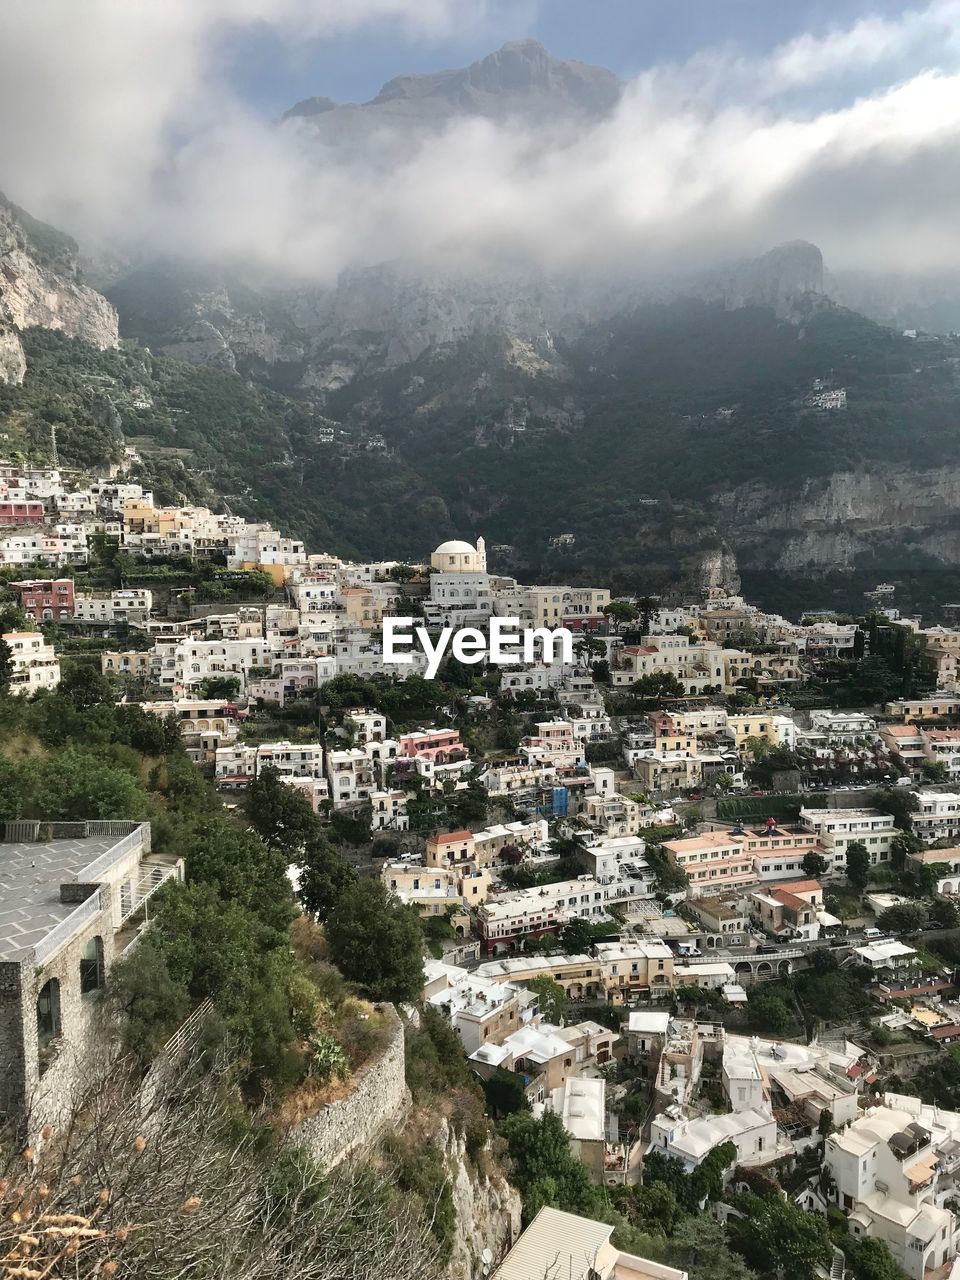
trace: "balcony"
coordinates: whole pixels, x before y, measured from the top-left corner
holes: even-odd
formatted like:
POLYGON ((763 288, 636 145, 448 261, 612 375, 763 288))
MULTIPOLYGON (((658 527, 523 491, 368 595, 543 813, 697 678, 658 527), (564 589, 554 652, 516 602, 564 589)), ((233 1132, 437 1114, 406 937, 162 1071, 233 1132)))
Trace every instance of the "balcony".
POLYGON ((148 902, 162 885, 170 881, 183 879, 183 864, 181 859, 159 859, 143 862, 139 865, 137 878, 121 884, 118 897, 114 901, 114 926, 117 931, 115 945, 118 953, 135 942, 149 918, 148 902))

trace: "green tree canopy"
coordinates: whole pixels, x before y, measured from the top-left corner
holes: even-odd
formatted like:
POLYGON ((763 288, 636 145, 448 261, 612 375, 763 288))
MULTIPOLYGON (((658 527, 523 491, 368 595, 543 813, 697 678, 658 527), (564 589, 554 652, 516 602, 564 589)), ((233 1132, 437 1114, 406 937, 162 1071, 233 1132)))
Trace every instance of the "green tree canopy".
POLYGON ((361 985, 373 998, 398 1002, 413 1001, 420 996, 423 985, 423 934, 419 918, 414 909, 399 902, 378 879, 362 879, 347 888, 327 918, 325 929, 333 961, 347 978, 361 985))

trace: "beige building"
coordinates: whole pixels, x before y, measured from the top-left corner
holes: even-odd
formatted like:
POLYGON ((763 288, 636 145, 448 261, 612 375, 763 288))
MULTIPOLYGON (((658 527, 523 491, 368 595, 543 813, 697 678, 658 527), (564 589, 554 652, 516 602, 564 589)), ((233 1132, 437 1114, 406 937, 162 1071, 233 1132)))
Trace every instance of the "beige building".
POLYGON ((494 1273, 493 1280, 572 1280, 687 1280, 687 1273, 619 1250, 610 1243, 614 1227, 544 1206, 494 1273))

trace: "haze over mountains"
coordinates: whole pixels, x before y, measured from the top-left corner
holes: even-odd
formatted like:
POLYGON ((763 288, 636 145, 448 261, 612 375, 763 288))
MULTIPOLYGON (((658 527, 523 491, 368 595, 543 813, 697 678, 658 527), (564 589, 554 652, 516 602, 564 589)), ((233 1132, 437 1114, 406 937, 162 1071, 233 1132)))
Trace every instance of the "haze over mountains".
MULTIPOLYGON (((603 69, 553 58, 534 42, 521 40, 457 72, 398 76, 364 105, 302 100, 270 128, 320 185, 295 187, 294 195, 340 194, 354 202, 360 261, 322 243, 333 223, 322 222, 312 246, 323 260, 343 262, 328 280, 310 256, 277 250, 278 226, 262 217, 263 244, 241 254, 225 222, 222 252, 212 253, 202 226, 192 254, 155 253, 130 234, 88 260, 84 281, 68 238, 9 208, 0 253, 0 350, 11 385, 23 377, 21 329, 34 323, 109 349, 115 306, 121 334, 173 362, 154 368, 150 412, 113 398, 125 435, 182 453, 211 488, 332 550, 373 556, 397 549, 398 529, 412 552, 442 536, 485 533, 505 569, 576 579, 617 565, 624 588, 639 578, 658 587, 754 574, 753 594, 784 606, 821 586, 828 571, 890 576, 923 568, 935 573, 959 559, 960 479, 955 464, 960 406, 955 342, 904 339, 903 328, 951 329, 951 276, 944 271, 942 292, 901 264, 897 285, 870 272, 838 272, 813 242, 795 238, 736 254, 722 234, 711 254, 697 240, 685 254, 603 243, 591 218, 551 253, 555 211, 523 227, 529 204, 512 207, 511 235, 495 234, 509 184, 494 191, 490 226, 474 241, 483 166, 451 206, 449 173, 437 178, 436 158, 447 154, 457 179, 461 144, 471 167, 485 147, 515 136, 528 165, 555 167, 566 186, 592 182, 588 149, 619 124, 635 89, 603 69), (415 209, 408 232, 432 209, 423 242, 371 235, 363 191, 376 207, 380 179, 404 222, 404 182, 415 209), (847 397, 844 409, 818 409, 815 387, 847 397), (591 233, 597 248, 580 258, 569 250, 591 233)), ((261 214, 266 169, 254 133, 247 182, 254 215, 261 214)), ((36 376, 59 382, 71 351, 39 344, 36 376)), ((121 386, 137 373, 106 356, 98 380, 121 386)), ((310 207, 293 210, 296 246, 310 207)))

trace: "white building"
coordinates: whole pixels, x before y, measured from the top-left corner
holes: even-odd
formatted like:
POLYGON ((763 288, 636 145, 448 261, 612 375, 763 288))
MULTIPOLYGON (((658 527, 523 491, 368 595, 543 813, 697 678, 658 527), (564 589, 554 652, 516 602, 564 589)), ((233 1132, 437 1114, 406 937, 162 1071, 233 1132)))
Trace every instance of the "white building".
POLYGON ((123 623, 130 625, 145 625, 152 610, 153 604, 152 591, 145 589, 117 589, 108 593, 98 594, 80 592, 75 595, 74 616, 76 621, 93 625, 112 625, 123 623))
POLYGON ((238 743, 217 748, 215 773, 218 780, 256 779, 264 768, 274 768, 282 777, 322 778, 324 773, 324 750, 322 744, 294 744, 287 740, 261 744, 238 743))
POLYGON ((18 695, 29 695, 41 689, 55 688, 59 683, 61 675, 59 662, 54 649, 39 632, 8 632, 0 636, 10 650, 12 669, 9 692, 18 695))
POLYGON ((371 793, 372 812, 371 817, 371 830, 376 831, 390 830, 395 831, 405 831, 409 829, 409 816, 407 810, 407 793, 400 790, 377 790, 371 793))
POLYGON ((349 748, 344 750, 335 750, 328 753, 327 765, 333 808, 340 808, 361 802, 369 801, 377 785, 373 761, 362 748, 349 748))
POLYGON ((960 1147, 960 1116, 921 1104, 918 1099, 889 1094, 885 1105, 872 1108, 842 1131, 827 1137, 823 1161, 834 1182, 833 1201, 847 1213, 850 1234, 885 1240, 897 1265, 913 1280, 923 1280, 953 1259, 957 1252, 957 1219, 945 1202, 953 1199, 960 1147))
POLYGON ((929 843, 945 838, 955 839, 960 837, 960 793, 918 790, 915 794, 918 802, 918 809, 912 814, 912 823, 914 831, 920 838, 929 843))
POLYGON ((829 745, 853 745, 861 741, 874 742, 879 738, 876 720, 872 717, 862 713, 821 709, 812 711, 810 717, 812 730, 824 734, 829 745))
POLYGON ((713 1150, 728 1142, 736 1147, 736 1163, 755 1167, 778 1159, 792 1149, 788 1143, 778 1142, 777 1124, 770 1111, 750 1108, 722 1115, 714 1115, 693 1119, 684 1117, 680 1106, 672 1106, 651 1121, 649 1152, 657 1151, 681 1160, 687 1172, 692 1172, 713 1150))
POLYGON ((891 846, 897 831, 893 817, 874 809, 831 809, 801 808, 800 815, 802 826, 807 830, 816 834, 824 848, 824 854, 834 871, 844 871, 848 846, 857 841, 867 848, 871 865, 888 862, 891 856, 891 846))
POLYGON ((652 879, 639 877, 626 877, 603 884, 588 875, 576 879, 498 895, 482 905, 478 914, 478 932, 490 949, 503 950, 512 940, 530 933, 538 934, 560 927, 573 919, 579 918, 596 922, 610 919, 609 908, 616 906, 627 908, 631 903, 653 897, 652 879))

